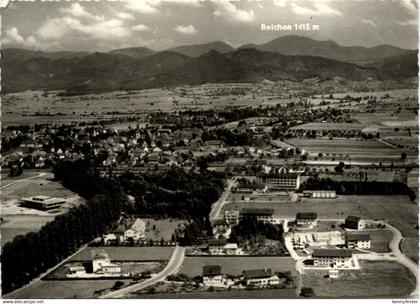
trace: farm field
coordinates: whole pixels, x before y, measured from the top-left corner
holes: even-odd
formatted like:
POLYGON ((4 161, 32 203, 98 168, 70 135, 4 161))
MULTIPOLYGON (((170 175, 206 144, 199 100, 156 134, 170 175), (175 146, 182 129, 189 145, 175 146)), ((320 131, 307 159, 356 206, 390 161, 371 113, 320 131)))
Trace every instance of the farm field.
POLYGON ((404 253, 410 258, 417 259, 419 250, 415 248, 415 244, 418 244, 418 231, 416 228, 418 221, 418 205, 411 202, 407 196, 398 195, 390 196, 346 196, 340 195, 335 199, 316 199, 304 198, 300 203, 284 202, 274 202, 266 203, 260 202, 256 203, 250 202, 238 202, 225 204, 221 212, 232 209, 240 210, 244 208, 273 208, 276 216, 290 218, 294 218, 297 212, 316 212, 321 219, 343 219, 348 215, 354 215, 373 220, 376 219, 382 219, 386 220, 392 225, 399 229, 404 237, 403 246, 404 253))
POLYGON ((95 292, 99 292, 102 290, 112 288, 117 280, 95 280, 61 281, 46 281, 40 280, 31 285, 29 285, 13 294, 10 296, 6 295, 2 295, 3 298, 24 299, 61 299, 92 298, 96 297, 95 292))
POLYGON ((317 297, 360 297, 364 298, 375 297, 390 297, 392 298, 404 296, 408 296, 415 288, 415 279, 409 270, 400 264, 394 262, 360 261, 362 267, 362 271, 344 271, 340 272, 341 277, 338 279, 329 279, 323 277, 326 272, 318 271, 306 271, 302 278, 304 287, 312 287, 317 297))
POLYGON ((298 147, 310 153, 319 153, 337 155, 337 156, 341 154, 352 156, 365 155, 382 155, 384 154, 394 156, 400 156, 403 151, 401 149, 397 149, 393 147, 376 140, 367 140, 345 139, 335 139, 334 141, 326 139, 302 139, 292 138, 285 141, 288 143, 298 147))
POLYGON ((222 273, 237 275, 242 274, 243 269, 244 270, 258 269, 267 267, 272 269, 272 271, 294 271, 295 261, 289 257, 185 257, 183 265, 179 272, 180 273, 193 277, 198 275, 202 276, 202 271, 203 265, 221 265, 222 269, 222 273))
MULTIPOLYGON (((244 95, 214 94, 219 88, 228 88, 237 87, 239 84, 230 84, 208 84, 189 88, 186 94, 176 89, 171 90, 165 89, 152 89, 137 91, 117 91, 99 94, 93 94, 78 96, 59 96, 57 91, 46 92, 38 91, 28 91, 3 95, 2 102, 3 109, 2 118, 2 126, 42 123, 64 123, 106 120, 111 118, 113 114, 122 113, 126 116, 152 111, 168 112, 200 109, 221 108, 231 106, 249 106, 256 107, 262 105, 269 105, 284 104, 295 99, 282 99, 277 98, 270 99, 263 95, 253 95, 252 91, 244 95)), ((255 84, 240 84, 241 87, 255 88, 255 84)))
POLYGON ((178 298, 187 299, 218 299, 222 298, 237 299, 264 299, 297 298, 295 289, 268 289, 266 290, 245 290, 223 291, 206 292, 206 291, 199 292, 177 293, 144 294, 132 294, 127 298, 134 299, 180 299, 178 298))
POLYGON ((87 261, 91 260, 91 250, 98 249, 105 249, 109 255, 111 260, 120 261, 146 261, 169 260, 170 258, 174 247, 129 247, 121 246, 117 247, 105 246, 103 247, 88 247, 83 250, 69 260, 70 261, 87 261))
POLYGON ((311 122, 313 123, 308 123, 290 128, 292 130, 317 130, 321 131, 326 130, 324 131, 337 130, 343 131, 354 130, 360 131, 366 126, 365 124, 357 123, 330 123, 332 122, 325 123, 311 122))

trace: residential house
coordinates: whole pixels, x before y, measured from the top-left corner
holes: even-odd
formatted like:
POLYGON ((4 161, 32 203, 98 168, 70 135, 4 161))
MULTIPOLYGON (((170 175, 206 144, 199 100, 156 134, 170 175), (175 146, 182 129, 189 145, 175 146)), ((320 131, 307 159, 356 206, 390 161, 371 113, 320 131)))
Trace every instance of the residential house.
POLYGON ((213 232, 214 238, 225 238, 225 239, 229 238, 229 237, 231 233, 231 228, 230 226, 225 219, 215 219, 212 224, 213 228, 213 232))
POLYGON ((371 246, 371 238, 369 233, 347 233, 346 236, 346 248, 365 249, 369 249, 371 246))
POLYGON ((296 216, 296 224, 299 226, 305 226, 309 225, 312 226, 316 224, 317 220, 317 213, 311 212, 298 212, 296 216))
POLYGON ((209 254, 212 255, 223 255, 224 253, 224 246, 225 246, 227 242, 226 239, 212 239, 208 241, 208 246, 209 254))
POLYGON ((350 229, 361 230, 366 228, 366 221, 363 219, 357 216, 353 216, 349 215, 351 216, 347 216, 345 220, 345 227, 350 229))
POLYGON ((97 249, 95 250, 91 250, 92 264, 92 269, 93 273, 97 273, 113 275, 121 275, 121 264, 113 263, 111 261, 107 252, 103 249, 97 249))
POLYGON ((203 283, 206 288, 211 287, 225 287, 225 279, 222 274, 221 267, 221 265, 204 265, 202 275, 203 279, 203 283))
POLYGON ((230 224, 231 225, 237 225, 239 222, 240 214, 239 210, 225 210, 224 219, 225 217, 226 222, 230 224))
POLYGON ((124 240, 127 241, 131 239, 135 241, 143 240, 145 237, 146 223, 142 220, 140 219, 136 219, 130 228, 125 231, 124 234, 124 240))
POLYGON ((247 270, 243 271, 243 275, 247 286, 256 286, 261 287, 273 285, 278 285, 280 282, 278 276, 273 274, 271 269, 267 268, 263 268, 265 269, 261 269, 247 270))

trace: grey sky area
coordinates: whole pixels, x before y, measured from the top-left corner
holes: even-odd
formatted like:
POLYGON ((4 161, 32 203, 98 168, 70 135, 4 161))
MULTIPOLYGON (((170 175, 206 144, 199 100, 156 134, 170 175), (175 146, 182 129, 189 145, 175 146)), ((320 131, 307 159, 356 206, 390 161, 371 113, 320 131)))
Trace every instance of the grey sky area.
POLYGON ((191 0, 128 0, 120 1, 80 2, 76 1, 44 2, 12 2, 6 10, 2 10, 2 47, 17 47, 52 51, 69 50, 96 51, 107 51, 117 48, 143 46, 158 50, 185 44, 192 44, 216 41, 224 41, 235 47, 248 43, 263 43, 283 35, 299 35, 306 36, 319 40, 331 39, 344 46, 359 45, 371 47, 382 44, 389 44, 405 48, 416 49, 418 44, 418 3, 414 0, 344 0, 284 0, 238 1, 216 0, 211 1, 191 0), (260 31, 261 24, 302 24, 319 25, 319 31, 260 31))

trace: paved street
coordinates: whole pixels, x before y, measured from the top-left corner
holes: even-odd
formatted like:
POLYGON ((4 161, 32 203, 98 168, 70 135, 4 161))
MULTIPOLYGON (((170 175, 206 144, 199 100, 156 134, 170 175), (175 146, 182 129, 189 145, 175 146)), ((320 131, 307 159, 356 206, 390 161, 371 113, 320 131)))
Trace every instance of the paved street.
POLYGON ((120 298, 129 293, 138 290, 143 289, 165 279, 168 276, 177 272, 181 267, 183 263, 185 252, 185 248, 177 246, 174 250, 173 254, 172 254, 171 258, 166 266, 160 273, 154 274, 151 278, 146 280, 119 290, 111 292, 100 297, 101 298, 120 298))

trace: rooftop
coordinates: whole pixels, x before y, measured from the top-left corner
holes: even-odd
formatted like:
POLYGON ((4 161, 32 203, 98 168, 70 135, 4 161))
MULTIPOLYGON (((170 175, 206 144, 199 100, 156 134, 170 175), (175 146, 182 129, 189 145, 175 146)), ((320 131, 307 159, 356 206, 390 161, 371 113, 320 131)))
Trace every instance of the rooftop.
POLYGON ((245 278, 246 279, 263 278, 270 277, 272 276, 272 272, 271 269, 267 268, 263 268, 265 269, 261 269, 247 270, 243 271, 243 274, 245 278))
POLYGON ((341 249, 315 249, 313 252, 312 257, 352 257, 352 252, 351 250, 341 249))
POLYGON ((208 245, 210 246, 225 245, 227 241, 225 240, 227 239, 212 239, 208 241, 208 245))
POLYGON ((274 213, 274 209, 270 208, 243 208, 241 212, 242 215, 273 215, 274 213))
POLYGON ((360 221, 361 219, 360 217, 356 216, 349 215, 351 216, 347 216, 345 219, 346 222, 356 222, 356 223, 360 221))
POLYGON ((206 265, 204 266, 203 267, 203 276, 213 276, 220 275, 222 274, 221 270, 221 266, 219 265, 206 265))
POLYGON ((311 212, 299 212, 298 214, 297 212, 296 218, 299 219, 310 219, 314 220, 317 219, 317 213, 311 212))
POLYGON ((91 250, 91 254, 92 260, 96 260, 109 259, 108 253, 104 250, 106 249, 94 249, 96 250, 91 250))
POLYGON ((349 233, 347 234, 346 235, 346 240, 351 241, 367 241, 371 239, 369 233, 349 233))

